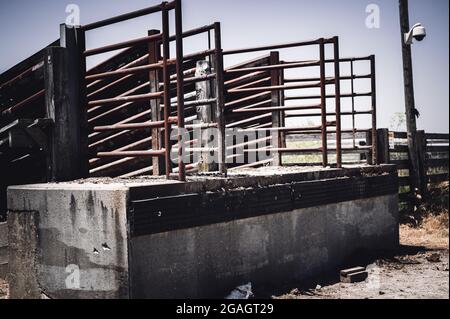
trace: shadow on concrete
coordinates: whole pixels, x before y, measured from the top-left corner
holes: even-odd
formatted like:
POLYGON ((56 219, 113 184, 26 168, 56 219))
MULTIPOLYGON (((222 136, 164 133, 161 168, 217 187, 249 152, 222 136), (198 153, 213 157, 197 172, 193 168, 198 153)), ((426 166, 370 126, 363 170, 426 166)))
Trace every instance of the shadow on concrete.
POLYGON ((277 286, 259 286, 255 285, 254 292, 256 298, 267 299, 271 298, 273 296, 280 296, 290 292, 292 289, 296 289, 306 295, 313 294, 312 292, 318 284, 323 287, 333 285, 340 282, 340 270, 346 269, 359 266, 366 267, 369 265, 381 260, 392 263, 402 263, 406 264, 411 262, 405 257, 433 251, 446 250, 444 249, 432 249, 422 246, 418 246, 400 245, 396 250, 388 250, 368 251, 360 250, 355 253, 339 266, 311 278, 298 282, 293 281, 286 283, 281 283, 277 286))

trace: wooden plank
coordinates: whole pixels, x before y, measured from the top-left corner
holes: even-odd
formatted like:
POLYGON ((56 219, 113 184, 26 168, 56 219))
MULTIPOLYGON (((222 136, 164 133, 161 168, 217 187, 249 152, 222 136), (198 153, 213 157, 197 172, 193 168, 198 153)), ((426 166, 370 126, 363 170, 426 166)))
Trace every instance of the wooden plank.
POLYGON ((46 112, 48 117, 54 120, 54 124, 51 135, 49 138, 49 149, 47 161, 47 177, 48 181, 67 181, 83 177, 80 173, 81 151, 80 138, 79 134, 80 130, 80 120, 78 106, 71 97, 72 83, 70 80, 69 57, 69 53, 66 48, 56 47, 47 48, 45 62, 46 98, 46 112))
POLYGON ((449 146, 427 146, 427 152, 445 153, 449 153, 449 146))
POLYGON ((440 158, 438 159, 427 159, 426 162, 428 169, 433 168, 441 168, 441 167, 449 169, 449 159, 447 158, 440 158))
POLYGON ((407 145, 395 145, 393 149, 394 152, 403 152, 408 153, 409 151, 409 149, 407 145))
MULTIPOLYGON (((216 105, 201 105, 196 108, 197 112, 197 118, 201 120, 201 124, 210 124, 215 122, 215 117, 216 111, 212 108, 216 105)), ((212 160, 211 154, 207 151, 200 152, 200 157, 199 172, 211 172, 217 170, 217 165, 212 160)), ((203 81, 195 83, 196 93, 196 100, 207 100, 213 98, 210 85, 210 81, 203 81)), ((208 61, 197 61, 195 76, 198 77, 206 76, 211 73, 211 67, 208 61)), ((211 141, 210 130, 201 130, 201 139, 200 144, 202 148, 208 148, 211 141)))
POLYGON ((3 247, 8 246, 8 228, 7 223, 0 223, 0 247, 3 247))
POLYGON ((429 139, 436 140, 447 140, 448 142, 450 135, 445 133, 426 133, 425 136, 427 140, 431 140, 429 139))
POLYGON ((446 181, 450 180, 449 179, 449 173, 444 173, 440 174, 428 175, 427 178, 428 183, 438 183, 446 181))
POLYGON ((410 164, 409 160, 392 160, 391 159, 390 164, 394 164, 397 165, 397 169, 408 169, 410 168, 410 164))
POLYGON ((416 142, 418 154, 417 153, 419 167, 418 176, 419 174, 420 187, 421 193, 425 193, 427 191, 426 172, 426 167, 425 169, 426 161, 426 149, 427 145, 425 136, 425 132, 422 130, 418 130, 416 136, 416 142))
POLYGON ((52 150, 48 159, 47 179, 51 181, 64 181, 87 177, 89 173, 87 128, 87 110, 85 100, 85 78, 86 66, 85 62, 80 53, 85 50, 85 40, 84 33, 77 27, 72 27, 62 24, 60 28, 60 47, 52 47, 47 49, 45 62, 46 82, 46 103, 47 115, 55 121, 50 143, 52 150))
MULTIPOLYGON (((43 60, 45 49, 46 48, 44 48, 30 57, 17 64, 8 70, 0 74, 0 83, 2 83, 7 82, 7 81, 25 70, 34 66, 43 60)), ((58 45, 59 41, 60 40, 57 40, 53 42, 48 46, 46 47, 54 46, 58 45)))
POLYGON ((382 163, 386 164, 390 163, 390 159, 389 140, 389 133, 388 129, 378 129, 377 132, 377 149, 378 163, 382 163))
POLYGON ((407 133, 405 132, 392 132, 394 136, 394 138, 405 139, 407 138, 407 133))
POLYGON ((399 182, 399 186, 409 186, 410 184, 409 177, 407 176, 403 176, 398 178, 399 182))
MULTIPOLYGON (((149 53, 148 62, 150 64, 157 64, 160 60, 161 52, 161 48, 158 41, 151 41, 148 45, 148 55, 149 53)), ((151 113, 151 117, 152 121, 157 122, 162 120, 160 104, 160 99, 150 99, 151 113)), ((163 148, 162 144, 162 140, 161 129, 157 128, 152 128, 152 150, 159 150, 163 148)), ((150 93, 155 93, 159 91, 159 75, 158 70, 154 70, 149 72, 150 93)), ((164 159, 161 157, 157 156, 152 158, 153 174, 157 176, 162 175, 163 171, 164 159)), ((148 36, 159 34, 161 32, 158 30, 148 30, 148 36)))
POLYGON ((18 119, 0 128, 0 134, 7 132, 16 127, 23 126, 23 124, 28 124, 32 123, 32 120, 28 120, 18 119))
POLYGON ((410 192, 406 193, 399 193, 399 202, 404 202, 409 203, 411 201, 412 197, 410 192))

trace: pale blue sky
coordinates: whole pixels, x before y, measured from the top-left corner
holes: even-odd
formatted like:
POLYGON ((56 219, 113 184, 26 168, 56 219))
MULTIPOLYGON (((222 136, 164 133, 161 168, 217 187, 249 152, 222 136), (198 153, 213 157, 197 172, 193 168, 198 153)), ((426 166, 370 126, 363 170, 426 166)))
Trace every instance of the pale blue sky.
MULTIPOLYGON (((359 56, 375 54, 377 61, 378 127, 388 127, 395 112, 404 112, 403 83, 398 8, 398 1, 392 0, 280 0, 276 1, 246 0, 185 0, 183 4, 184 28, 188 29, 218 21, 222 22, 223 47, 227 49, 339 35, 342 56, 359 56), (381 12, 381 29, 368 29, 365 25, 366 14, 365 9, 370 2, 379 5, 381 12)), ((156 4, 156 0, 98 0, 94 1, 82 0, 18 0, 12 1, 0 0, 0 36, 2 43, 0 50, 0 72, 4 71, 58 38, 59 24, 65 21, 67 15, 65 11, 66 5, 72 3, 78 4, 81 10, 81 24, 87 23, 137 9, 156 4)), ((422 22, 426 27, 428 35, 424 41, 413 45, 413 60, 415 80, 416 104, 422 115, 418 121, 419 128, 435 132, 449 132, 449 0, 410 0, 410 23, 422 22)), ((160 20, 154 15, 129 23, 118 24, 113 30, 103 29, 89 34, 88 45, 92 47, 144 35, 147 29, 159 27, 160 20)), ((187 51, 196 49, 201 42, 195 40, 186 44, 187 51)))

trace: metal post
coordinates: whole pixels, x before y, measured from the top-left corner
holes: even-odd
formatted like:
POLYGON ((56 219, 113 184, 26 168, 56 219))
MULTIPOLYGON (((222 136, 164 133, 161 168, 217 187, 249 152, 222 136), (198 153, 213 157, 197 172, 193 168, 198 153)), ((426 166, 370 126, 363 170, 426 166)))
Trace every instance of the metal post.
MULTIPOLYGON (((277 149, 281 147, 280 136, 280 130, 272 131, 272 148, 277 149)), ((279 69, 270 70, 271 86, 279 86, 279 69)), ((278 90, 273 90, 271 93, 271 107, 280 106, 280 96, 278 90)), ((277 128, 281 127, 280 118, 280 111, 272 111, 272 127, 277 128)), ((280 166, 282 163, 282 152, 272 152, 273 158, 272 166, 280 166)), ((273 51, 270 54, 270 65, 276 65, 280 64, 279 57, 279 52, 273 51)))
MULTIPOLYGON (((280 124, 282 127, 286 127, 286 110, 282 110, 280 113, 280 124)), ((287 148, 286 141, 286 133, 284 132, 280 132, 281 146, 281 148, 287 148)), ((285 85, 285 74, 284 69, 280 69, 282 70, 279 70, 280 75, 279 80, 280 85, 283 86, 285 85)), ((285 106, 285 91, 281 89, 280 94, 280 105, 285 106)))
POLYGON ((406 115, 407 135, 409 152, 409 156, 411 164, 410 179, 412 183, 410 188, 420 190, 422 182, 421 181, 418 153, 416 134, 417 130, 415 114, 415 106, 413 82, 412 60, 411 53, 411 47, 405 43, 404 34, 409 32, 410 25, 409 23, 408 0, 399 0, 399 9, 400 19, 403 65, 404 81, 405 103, 406 115))
POLYGON ((371 68, 371 90, 372 94, 371 99, 372 108, 371 106, 372 118, 372 144, 371 142, 372 148, 372 165, 378 165, 377 148, 377 113, 376 102, 377 104, 376 97, 376 71, 375 56, 371 54, 370 58, 371 68))
POLYGON ((340 67, 339 44, 339 38, 335 36, 333 40, 334 44, 334 51, 335 83, 335 88, 336 124, 336 153, 337 167, 340 168, 342 167, 342 161, 341 128, 341 112, 340 89, 340 67))
POLYGON ((178 153, 179 175, 179 181, 186 181, 185 167, 185 163, 183 162, 184 148, 183 135, 185 127, 184 112, 184 89, 183 56, 183 39, 182 35, 183 31, 182 24, 182 9, 181 0, 175 0, 175 23, 176 45, 176 61, 177 83, 177 96, 178 138, 178 153))
POLYGON ((354 62, 352 59, 350 62, 351 87, 351 91, 352 97, 351 95, 352 113, 352 124, 353 134, 352 132, 353 140, 353 148, 357 147, 356 146, 356 134, 355 111, 355 101, 354 92, 355 94, 354 87, 354 62))
POLYGON ((214 61, 215 65, 216 81, 216 94, 215 92, 216 100, 216 119, 218 126, 218 142, 219 172, 226 175, 227 173, 226 157, 225 128, 224 107, 225 103, 224 98, 224 75, 223 56, 223 52, 221 44, 221 26, 219 22, 214 23, 215 47, 215 57, 214 61))
POLYGON ((166 177, 169 178, 172 171, 171 158, 171 143, 170 139, 171 129, 171 125, 169 119, 171 111, 170 90, 170 76, 168 68, 168 61, 170 58, 169 26, 169 13, 165 3, 163 4, 162 15, 163 43, 163 71, 164 93, 163 97, 164 103, 164 137, 165 159, 165 167, 166 177))
MULTIPOLYGON (((160 46, 158 41, 151 41, 148 45, 148 52, 149 56, 148 60, 149 64, 154 64, 159 62, 160 58, 160 46)), ((153 99, 150 101, 151 113, 151 118, 152 122, 162 121, 161 120, 160 99, 153 99)), ((158 70, 151 70, 149 74, 150 93, 154 93, 159 91, 159 74, 158 70)), ((161 137, 161 130, 158 128, 152 128, 152 138, 151 145, 152 150, 159 150, 162 148, 161 137)), ((156 156, 152 158, 152 167, 153 175, 160 176, 162 172, 162 157, 156 156)), ((148 33, 149 36, 161 33, 159 30, 150 30, 148 33)))
POLYGON ((322 37, 319 41, 320 49, 320 71, 321 93, 321 128, 322 150, 322 162, 324 167, 328 167, 328 157, 327 136, 327 121, 326 112, 327 114, 326 105, 326 79, 325 56, 325 47, 324 40, 322 37))

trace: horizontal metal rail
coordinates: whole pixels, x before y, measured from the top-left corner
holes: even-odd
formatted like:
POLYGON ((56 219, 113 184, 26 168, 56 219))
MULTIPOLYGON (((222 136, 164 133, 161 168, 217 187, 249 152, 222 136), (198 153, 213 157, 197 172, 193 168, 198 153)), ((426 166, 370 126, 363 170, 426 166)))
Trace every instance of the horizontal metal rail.
POLYGON ((253 92, 270 91, 279 91, 290 90, 299 89, 312 88, 316 88, 321 86, 321 82, 316 82, 314 83, 298 85, 290 85, 268 86, 257 87, 245 88, 241 88, 229 89, 228 92, 231 93, 253 92))
MULTIPOLYGON (((252 149, 247 149, 243 151, 246 152, 270 152, 291 153, 318 153, 323 151, 323 147, 313 148, 276 148, 266 147, 268 148, 252 149)), ((364 146, 352 148, 341 148, 342 151, 348 151, 346 152, 355 151, 362 151, 366 152, 371 150, 371 145, 367 146, 364 146)), ((334 148, 327 148, 328 153, 329 152, 334 152, 338 149, 334 148)))
POLYGON ((5 116, 11 115, 12 114, 25 106, 30 103, 45 95, 45 89, 44 89, 42 90, 41 90, 31 96, 12 106, 2 111, 2 115, 5 116))
MULTIPOLYGON (((93 131, 96 132, 112 131, 117 130, 133 130, 137 129, 156 128, 160 128, 164 127, 165 122, 163 121, 147 121, 149 122, 137 123, 117 124, 113 125, 103 126, 98 126, 93 128, 93 131)), ((177 118, 169 118, 169 123, 173 124, 177 122, 177 118)))
MULTIPOLYGON (((185 38, 197 35, 203 33, 213 30, 214 30, 214 24, 209 24, 211 25, 207 25, 192 29, 186 31, 182 33, 182 38, 185 38)), ((171 35, 169 38, 169 41, 174 41, 176 40, 176 36, 175 35, 171 35)))
POLYGON ((228 87, 234 84, 239 83, 246 80, 255 78, 259 78, 262 76, 266 76, 268 73, 264 71, 256 71, 258 72, 254 72, 240 76, 230 80, 224 82, 225 87, 228 87))
MULTIPOLYGON (((321 39, 317 39, 317 40, 306 41, 300 42, 295 42, 273 45, 256 47, 231 50, 227 50, 223 52, 223 55, 231 55, 245 53, 250 53, 260 51, 264 51, 280 49, 296 47, 307 46, 312 45, 316 45, 320 44, 321 39)), ((333 39, 323 39, 324 43, 332 43, 333 39)))
MULTIPOLYGON (((316 81, 320 81, 320 78, 315 77, 313 78, 285 78, 284 81, 286 83, 308 82, 316 81)), ((367 74, 363 75, 354 75, 352 76, 348 75, 344 76, 340 76, 339 80, 343 80, 362 79, 370 79, 372 75, 370 74, 367 74)), ((333 81, 336 79, 333 77, 328 77, 327 76, 326 81, 333 81)))
MULTIPOLYGON (((321 95, 306 95, 304 96, 287 96, 286 95, 285 100, 296 100, 315 99, 320 99, 321 97, 321 95)), ((360 97, 365 97, 372 96, 372 93, 370 92, 366 92, 368 93, 358 93, 350 94, 352 93, 345 94, 341 94, 340 96, 341 98, 360 97)), ((334 94, 328 94, 327 93, 326 98, 336 98, 336 95, 334 94)))
POLYGON ((140 38, 110 45, 105 46, 93 49, 90 49, 83 52, 83 56, 87 57, 89 56, 96 55, 125 48, 131 47, 136 45, 153 41, 162 39, 162 34, 155 34, 157 35, 153 35, 140 38))
MULTIPOLYGON (((118 70, 100 73, 90 75, 86 76, 86 80, 95 80, 104 78, 109 77, 124 75, 135 74, 142 72, 146 72, 154 70, 159 69, 163 66, 162 62, 158 62, 158 63, 146 65, 135 67, 118 70)), ((170 61, 167 65, 174 64, 175 61, 170 61)))
POLYGON ((251 72, 258 71, 262 71, 277 70, 281 69, 298 68, 304 67, 319 66, 321 61, 317 60, 310 60, 312 61, 307 61, 295 63, 291 63, 272 65, 253 67, 244 68, 236 69, 231 69, 225 70, 225 73, 230 73, 228 74, 236 73, 251 72))
POLYGON ((165 149, 160 149, 162 150, 158 150, 138 151, 121 151, 103 152, 99 152, 96 157, 131 157, 160 156, 165 156, 165 149))
MULTIPOLYGON (((323 115, 320 113, 311 113, 293 114, 289 114, 289 113, 285 115, 286 118, 297 117, 318 117, 323 115)), ((363 115, 372 114, 372 110, 366 110, 362 111, 358 111, 344 112, 340 112, 341 117, 342 116, 359 115, 363 115)), ((334 112, 328 112, 327 111, 326 116, 336 116, 336 113, 334 112)))
MULTIPOLYGON (((87 31, 104 27, 113 24, 140 17, 154 13, 160 12, 164 9, 163 3, 154 6, 135 11, 117 16, 103 20, 93 23, 81 26, 81 30, 87 31)), ((166 9, 174 9, 174 1, 166 4, 166 9)))
MULTIPOLYGON (((318 126, 300 127, 280 127, 260 128, 252 128, 238 129, 238 132, 256 132, 261 131, 274 132, 278 131, 282 132, 297 131, 310 131, 315 130, 313 131, 321 130, 323 126, 319 125, 318 126)), ((334 121, 332 122, 327 122, 327 127, 331 127, 336 125, 334 121)))
POLYGON ((157 99, 162 97, 164 93, 165 92, 156 92, 154 93, 150 93, 138 95, 130 96, 117 97, 113 98, 98 100, 96 100, 88 102, 88 107, 92 107, 102 105, 108 105, 127 102, 132 102, 147 101, 151 99, 157 99))
POLYGON ((43 67, 44 65, 44 61, 42 61, 27 69, 16 76, 5 82, 0 85, 0 90, 7 86, 10 86, 16 82, 19 81, 27 76, 31 74, 35 71, 43 67))
POLYGON ((248 113, 257 112, 278 111, 300 110, 302 110, 321 109, 321 104, 318 104, 314 105, 307 105, 287 106, 274 106, 268 107, 252 108, 240 109, 236 109, 231 112, 236 113, 248 113))

